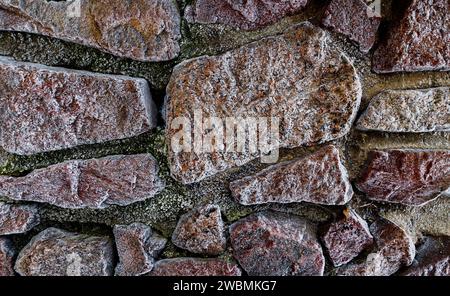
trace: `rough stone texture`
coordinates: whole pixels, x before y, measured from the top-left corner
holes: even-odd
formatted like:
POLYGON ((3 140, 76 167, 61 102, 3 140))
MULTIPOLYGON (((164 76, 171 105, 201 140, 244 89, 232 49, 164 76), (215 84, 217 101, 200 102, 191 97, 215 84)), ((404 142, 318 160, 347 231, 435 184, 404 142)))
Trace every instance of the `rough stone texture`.
MULTIPOLYGON (((180 127, 175 120, 178 116, 190 120, 195 119, 195 111, 203 113, 203 117, 216 117, 225 121, 226 117, 234 117, 241 124, 250 118, 277 117, 280 121, 280 136, 279 143, 274 138, 270 147, 295 147, 326 142, 339 138, 348 133, 360 104, 361 94, 361 84, 353 66, 345 54, 333 48, 325 31, 308 23, 302 23, 287 30, 281 35, 263 39, 219 56, 206 56, 185 61, 175 67, 167 89, 166 116, 167 127, 166 134, 169 143, 179 140, 180 127)), ((172 176, 184 183, 192 183, 232 167, 240 166, 262 154, 252 152, 247 142, 242 152, 229 145, 209 153, 193 150, 176 153, 173 149, 169 149, 169 160, 172 176)), ((193 139, 207 140, 209 129, 196 130, 193 139)))
POLYGON ((330 145, 305 158, 278 164, 270 167, 256 174, 230 183, 231 192, 236 201, 241 204, 248 205, 271 203, 287 203, 300 202, 304 201, 318 204, 333 205, 342 205, 347 203, 353 196, 353 191, 349 181, 347 171, 340 160, 339 150, 334 146, 330 145))
POLYGON ((330 27, 335 31, 343 34, 347 36, 352 40, 358 43, 361 51, 367 53, 373 46, 376 40, 377 31, 381 21, 381 17, 373 15, 375 14, 367 4, 362 0, 332 0, 326 11, 322 22, 325 26, 330 27))
POLYGON ((422 205, 431 201, 436 198, 450 187, 450 151, 426 150, 399 149, 395 150, 384 150, 370 151, 367 165, 356 185, 359 190, 364 192, 369 199, 386 202, 397 203, 408 205, 422 205))
POLYGON ((120 260, 115 269, 115 276, 138 276, 150 272, 154 265, 154 259, 159 255, 166 245, 167 240, 159 235, 153 232, 149 226, 141 223, 134 223, 130 225, 116 225, 113 231, 118 254, 120 260))
POLYGON ((40 223, 40 218, 39 214, 38 207, 33 205, 23 205, 9 204, 0 202, 0 235, 7 235, 14 234, 23 233, 28 231, 40 223))
POLYGON ((152 276, 241 276, 241 270, 236 264, 227 262, 227 261, 219 259, 182 258, 175 258, 173 259, 166 259, 157 261, 152 272, 149 274, 152 276))
POLYGON ((156 115, 157 111, 151 96, 148 84, 144 79, 93 73, 68 69, 48 67, 38 64, 17 62, 9 58, 0 57, 0 145, 8 152, 24 155, 74 147, 79 145, 96 143, 136 136, 150 130, 156 126, 156 115))
POLYGON ((107 237, 97 237, 72 233, 54 228, 49 228, 36 235, 19 254, 15 266, 15 271, 24 276, 108 276, 113 274, 113 266, 114 254, 112 241, 107 237))
POLYGON ((123 206, 152 197, 164 188, 164 181, 158 177, 158 165, 154 157, 149 154, 140 154, 127 156, 121 155, 111 156, 98 159, 68 161, 41 169, 36 170, 23 177, 14 177, 0 176, 0 194, 12 199, 47 203, 65 208, 101 208, 111 205, 119 205, 123 206))
POLYGON ((0 277, 9 276, 13 276, 15 275, 13 267, 14 261, 15 250, 14 249, 12 243, 10 239, 5 237, 0 237, 0 277))
POLYGON ((175 1, 167 0, 136 0, 132 1, 112 0, 49 1, 45 0, 22 1, 13 0, 0 0, 0 30, 17 31, 40 34, 65 40, 96 48, 120 57, 124 57, 142 61, 162 61, 172 59, 178 55, 180 49, 178 42, 180 38, 180 16, 175 1))
POLYGON ((230 235, 234 256, 239 262, 243 269, 251 276, 279 276, 302 275, 306 276, 319 275, 323 275, 325 262, 320 244, 318 243, 316 235, 316 229, 307 221, 298 217, 284 213, 270 212, 260 212, 237 221, 230 226, 230 235))
POLYGON ((391 30, 375 52, 373 58, 373 70, 379 73, 386 73, 403 71, 408 72, 418 71, 441 70, 447 71, 450 70, 450 36, 449 32, 450 22, 449 11, 450 9, 448 0, 413 0, 407 10, 404 16, 398 24, 393 24, 391 30))
POLYGON ((172 236, 172 242, 177 246, 193 253, 212 255, 217 255, 223 252, 226 247, 226 241, 224 225, 219 206, 215 205, 205 205, 207 206, 202 206, 184 215, 180 218, 172 236))
POLYGON ((402 275, 409 276, 450 276, 450 237, 427 237, 417 250, 417 254, 413 263, 402 275))
POLYGON ((185 18, 192 23, 215 24, 223 24, 245 30, 253 30, 261 28, 274 23, 286 16, 294 14, 300 11, 307 4, 307 0, 253 0, 247 1, 225 0, 197 0, 191 5, 187 6, 185 13, 185 18))
POLYGON ((364 250, 373 244, 373 238, 369 230, 367 223, 353 210, 344 210, 344 217, 329 225, 322 238, 322 239, 327 250, 333 265, 337 267, 347 263, 357 256, 364 250))
POLYGON ((438 88, 416 90, 388 90, 382 92, 373 98, 369 106, 358 121, 357 127, 362 130, 372 130, 388 132, 413 132, 417 133, 421 132, 450 131, 450 88, 446 87, 438 88))

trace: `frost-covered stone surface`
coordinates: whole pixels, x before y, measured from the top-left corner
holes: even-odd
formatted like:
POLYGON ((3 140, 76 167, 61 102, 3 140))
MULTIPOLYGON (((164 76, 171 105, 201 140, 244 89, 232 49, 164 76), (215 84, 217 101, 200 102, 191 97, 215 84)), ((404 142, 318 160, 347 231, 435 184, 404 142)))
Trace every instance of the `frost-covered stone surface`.
POLYGON ((173 259, 166 259, 157 261, 152 272, 149 274, 152 276, 241 276, 241 271, 237 264, 232 263, 219 259, 184 258, 175 258, 173 259))
POLYGON ((15 275, 13 267, 14 263, 14 260, 15 250, 10 239, 6 237, 0 237, 0 277, 14 276, 15 275))
POLYGON ((34 227, 39 224, 40 220, 39 210, 37 206, 33 205, 28 205, 8 204, 0 201, 0 235, 6 235, 23 233, 28 231, 34 227))

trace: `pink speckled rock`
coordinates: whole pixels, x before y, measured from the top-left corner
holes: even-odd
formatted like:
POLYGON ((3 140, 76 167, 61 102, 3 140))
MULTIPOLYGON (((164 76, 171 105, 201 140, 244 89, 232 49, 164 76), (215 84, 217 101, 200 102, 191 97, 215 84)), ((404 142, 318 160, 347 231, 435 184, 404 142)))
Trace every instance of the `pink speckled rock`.
POLYGON ((219 206, 213 205, 206 205, 198 208, 182 216, 179 220, 172 236, 172 242, 177 246, 193 253, 212 255, 217 255, 223 252, 226 246, 226 241, 224 223, 221 216, 221 212, 219 206))
POLYGON ((191 5, 187 6, 185 13, 185 18, 191 23, 214 24, 223 24, 245 30, 253 30, 261 28, 274 23, 286 16, 294 14, 300 11, 307 4, 307 0, 251 0, 247 1, 225 0, 197 0, 191 5))
POLYGON ((321 247, 317 240, 315 227, 305 220, 295 216, 283 213, 271 212, 260 212, 237 221, 230 226, 230 236, 233 249, 233 254, 245 271, 252 276, 279 276, 302 275, 308 276, 317 275, 323 275, 325 262, 321 247))
POLYGON ((336 221, 329 225, 322 238, 331 260, 334 266, 338 267, 349 262, 367 248, 373 244, 373 238, 369 230, 367 223, 353 210, 344 210, 344 217, 336 221))
POLYGON ((9 238, 5 237, 0 237, 0 277, 13 276, 15 275, 13 267, 14 261, 15 250, 14 249, 12 243, 9 238))
POLYGON ((450 151, 429 150, 397 149, 399 150, 370 151, 367 166, 356 185, 359 190, 365 193, 369 199, 385 202, 397 203, 416 206, 425 204, 433 200, 450 187, 450 151))
POLYGON ((289 203, 306 201, 317 204, 334 205, 342 205, 347 203, 353 196, 353 191, 349 181, 347 171, 341 162, 340 158, 339 151, 335 146, 330 145, 325 147, 305 158, 278 164, 270 167, 256 174, 230 183, 230 188, 233 196, 238 203, 246 205, 262 204, 267 203, 289 203))
POLYGON ((6 151, 17 154, 26 155, 74 147, 80 145, 96 143, 136 136, 150 130, 156 126, 156 118, 157 110, 151 96, 148 84, 144 79, 112 75, 98 74, 89 72, 50 67, 37 64, 19 62, 0 56, 0 144, 6 151))
POLYGON ((139 155, 119 155, 87 160, 73 160, 36 170, 23 177, 14 177, 0 176, 0 194, 11 199, 47 203, 65 208, 101 208, 111 205, 118 205, 123 206, 152 197, 162 190, 166 184, 159 178, 157 161, 149 154, 141 154, 139 155))
POLYGON ((399 24, 392 24, 392 28, 387 37, 376 50, 373 57, 373 71, 380 73, 386 73, 403 71, 407 72, 422 71, 434 71, 441 70, 446 71, 450 70, 450 19, 449 15, 450 7, 448 0, 413 0, 404 15, 399 24))
POLYGON ((33 205, 27 205, 7 204, 0 201, 0 235, 5 235, 23 233, 28 231, 40 223, 40 218, 39 214, 38 207, 33 205))
POLYGON ((166 245, 167 240, 159 235, 153 232, 149 226, 141 223, 134 223, 130 225, 116 225, 113 231, 120 262, 117 265, 115 269, 115 275, 120 276, 138 276, 150 272, 154 265, 154 259, 159 255, 166 245))
POLYGON ((167 0, 135 0, 131 1, 115 0, 90 0, 58 1, 36 0, 28 1, 6 0, 0 0, 0 30, 17 31, 40 34, 93 47, 120 57, 124 57, 142 61, 162 61, 172 59, 177 56, 180 50, 178 41, 181 37, 180 28, 180 15, 175 1, 167 0))
POLYGON ((182 258, 175 258, 173 259, 166 259, 157 261, 152 272, 149 274, 152 276, 241 276, 241 269, 235 264, 219 259, 182 258))

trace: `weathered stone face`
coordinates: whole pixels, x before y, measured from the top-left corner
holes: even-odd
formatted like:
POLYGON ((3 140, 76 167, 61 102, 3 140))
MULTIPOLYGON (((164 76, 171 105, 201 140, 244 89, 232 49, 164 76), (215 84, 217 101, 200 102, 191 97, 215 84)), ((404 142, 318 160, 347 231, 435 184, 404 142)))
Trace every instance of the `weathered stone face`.
POLYGON ((321 247, 316 238, 315 228, 305 220, 294 216, 282 213, 270 212, 261 212, 242 219, 230 226, 230 236, 234 256, 239 262, 243 269, 251 276, 279 276, 302 275, 306 276, 319 275, 323 275, 325 262, 321 247))
POLYGON ((380 45, 375 52, 373 58, 373 70, 378 73, 426 71, 432 71, 441 70, 446 71, 450 70, 450 46, 448 29, 450 25, 450 20, 448 12, 450 9, 448 0, 430 0, 426 1, 418 0, 413 0, 406 11, 404 16, 398 24, 393 24, 388 36, 380 45))
POLYGON ((172 236, 172 242, 177 246, 193 253, 212 255, 217 255, 223 252, 226 247, 226 241, 224 223, 221 216, 221 212, 219 207, 215 205, 205 205, 207 206, 202 206, 184 215, 180 218, 172 236))
POLYGON ((111 156, 98 159, 69 161, 36 170, 23 177, 14 177, 0 176, 0 195, 16 200, 32 201, 50 204, 65 208, 101 208, 111 205, 119 205, 123 206, 152 197, 164 188, 164 182, 158 176, 158 164, 151 154, 128 155, 121 155, 111 156))
POLYGON ((255 30, 274 23, 286 16, 294 14, 299 11, 307 4, 307 0, 253 0, 247 1, 225 0, 197 0, 192 4, 187 7, 185 13, 185 18, 192 23, 215 24, 223 24, 245 30, 255 30))
POLYGON ((113 230, 118 253, 120 261, 115 269, 115 276, 138 276, 149 272, 152 270, 154 263, 154 258, 158 256, 165 246, 167 241, 166 239, 153 232, 150 227, 141 223, 134 223, 130 225, 116 225, 113 230))
MULTIPOLYGON (((232 117, 236 119, 238 125, 244 126, 253 119, 268 118, 278 118, 280 123, 279 130, 279 141, 273 137, 269 147, 295 147, 326 142, 342 137, 349 131, 359 106, 361 95, 361 87, 359 79, 352 64, 345 55, 331 46, 326 32, 308 23, 303 23, 285 31, 282 35, 263 39, 219 56, 210 57, 206 56, 185 61, 175 67, 167 91, 166 114, 167 128, 166 132, 169 148, 169 160, 172 176, 184 183, 193 183, 230 168, 242 165, 260 156, 262 151, 252 151, 249 146, 248 134, 258 131, 264 135, 264 127, 254 128, 249 123, 247 130, 253 131, 243 134, 248 138, 237 146, 231 135, 237 131, 234 124, 223 133, 228 135, 221 148, 220 141, 209 141, 210 127, 191 129, 186 133, 191 139, 181 136, 196 119, 195 113, 200 113, 204 118, 217 117, 226 127, 226 118, 232 117), (203 149, 206 143, 213 143, 215 149, 203 151, 194 147, 194 143, 200 143, 203 138, 203 149), (191 150, 175 151, 172 146, 182 142, 191 144, 191 150), (185 118, 189 124, 180 124, 179 118, 185 118), (245 146, 240 152, 238 148, 241 144, 245 146)), ((271 119, 266 130, 270 131, 275 122, 271 119)), ((215 134, 220 134, 220 128, 215 128, 215 134)))
POLYGON ((360 51, 367 53, 373 46, 376 40, 377 31, 381 21, 381 17, 373 15, 373 10, 371 16, 371 8, 369 8, 363 0, 334 0, 330 2, 322 22, 325 26, 330 27, 335 31, 343 34, 347 36, 352 40, 359 44, 360 51))
POLYGON ((14 234, 23 233, 28 231, 40 223, 40 218, 37 206, 29 205, 23 205, 9 204, 0 202, 0 235, 7 235, 14 234))
POLYGON ((13 267, 15 251, 13 247, 12 243, 9 238, 5 237, 0 237, 0 277, 13 276, 15 275, 13 267))
POLYGON ((156 117, 157 111, 151 96, 148 83, 142 79, 111 75, 97 74, 88 72, 49 67, 37 64, 17 62, 9 58, 0 57, 0 145, 8 152, 25 155, 74 147, 79 145, 96 143, 136 136, 150 130, 156 126, 156 117))
POLYGON ((113 274, 113 246, 111 240, 107 237, 96 237, 72 233, 54 228, 49 228, 36 235, 19 254, 15 266, 15 271, 24 276, 108 276, 113 274))
POLYGON ((309 156, 301 159, 278 164, 270 167, 256 174, 230 183, 230 188, 233 196, 238 203, 246 205, 251 205, 269 203, 287 203, 300 202, 304 201, 318 204, 335 205, 342 205, 347 203, 353 196, 353 191, 349 181, 347 172, 340 160, 339 150, 334 146, 330 145, 321 149, 309 156))
POLYGON ((428 150, 399 149, 397 150, 375 151, 370 151, 367 165, 356 185, 359 190, 365 193, 369 199, 385 202, 398 203, 415 206, 422 205, 433 200, 450 187, 450 151, 428 150))
POLYGON ((357 127, 362 130, 372 130, 388 132, 412 132, 417 133, 421 132, 450 131, 450 88, 446 87, 438 88, 416 90, 391 90, 383 91, 372 99, 369 106, 358 121, 357 127))
POLYGON ((0 30, 17 31, 40 34, 73 42, 96 48, 114 55, 141 61, 161 61, 173 59, 177 56, 180 50, 178 42, 181 36, 180 31, 180 16, 175 1, 159 0, 135 0, 131 1, 113 0, 93 0, 59 1, 36 0, 30 1, 0 0, 0 30))
POLYGON ((152 272, 149 274, 152 276, 241 276, 241 269, 235 264, 219 259, 184 258, 175 258, 173 259, 166 259, 157 261, 152 272))
POLYGON ((344 217, 329 225, 322 238, 322 239, 334 266, 338 267, 349 262, 358 255, 365 249, 371 246, 373 242, 373 238, 369 230, 367 223, 353 210, 344 210, 344 217))

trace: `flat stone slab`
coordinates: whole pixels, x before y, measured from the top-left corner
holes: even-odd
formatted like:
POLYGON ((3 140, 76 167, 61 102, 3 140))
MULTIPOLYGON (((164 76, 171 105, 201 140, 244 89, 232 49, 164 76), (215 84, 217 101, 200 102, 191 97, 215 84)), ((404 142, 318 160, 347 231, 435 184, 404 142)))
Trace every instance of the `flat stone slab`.
POLYGON ((168 259, 157 261, 152 272, 149 274, 152 276, 241 276, 241 271, 237 264, 231 263, 221 259, 212 259, 190 258, 180 258, 168 259))
POLYGON ((393 25, 386 39, 382 42, 373 55, 373 70, 378 73, 405 72, 428 71, 450 71, 450 47, 449 32, 450 20, 448 12, 450 8, 447 0, 413 0, 399 23, 393 25))
POLYGON ((332 205, 342 205, 347 203, 353 197, 353 190, 348 178, 348 174, 340 159, 339 151, 334 145, 329 145, 306 157, 297 160, 281 163, 267 168, 256 174, 230 183, 230 188, 235 201, 244 205, 250 205, 270 203, 280 203, 309 202, 317 204, 332 205))
POLYGON ((14 263, 15 250, 10 239, 6 237, 0 237, 0 277, 14 276, 15 274, 13 267, 14 263))
POLYGON ((326 10, 322 23, 326 26, 331 28, 337 32, 347 36, 358 44, 361 51, 365 53, 369 52, 376 40, 377 33, 381 20, 381 16, 376 16, 374 11, 362 0, 332 0, 326 10))
POLYGON ((142 61, 163 61, 175 58, 180 50, 178 42, 181 37, 180 28, 180 15, 175 1, 159 0, 135 0, 131 1, 113 0, 92 0, 58 1, 36 0, 30 1, 0 0, 0 30, 17 31, 39 34, 89 46, 117 56, 142 61))
POLYGON ((305 220, 295 216, 283 213, 271 212, 260 212, 239 220, 230 226, 230 236, 233 249, 233 254, 245 271, 251 276, 290 276, 297 275, 308 276, 323 275, 325 262, 321 246, 317 240, 315 227, 305 220))
POLYGON ((367 164, 355 186, 361 191, 364 192, 369 199, 383 202, 398 203, 406 205, 418 206, 428 203, 450 188, 450 151, 443 150, 394 149, 396 150, 376 150, 369 153, 367 164))
POLYGON ((40 223, 40 217, 38 207, 33 205, 28 205, 8 204, 0 201, 0 235, 6 235, 24 233, 30 230, 34 227, 40 223))
POLYGON ((157 109, 152 99, 148 83, 143 79, 123 76, 99 74, 90 72, 51 67, 38 64, 18 62, 6 57, 0 57, 0 145, 8 152, 22 155, 26 155, 74 147, 80 145, 97 143, 136 136, 150 130, 156 126, 157 109))
POLYGON ((357 124, 357 128, 361 130, 372 130, 386 132, 410 132, 417 133, 441 131, 450 131, 450 88, 445 87, 437 88, 415 90, 391 90, 383 91, 372 99, 367 109, 361 116, 357 124))
POLYGON ((19 254, 15 266, 15 271, 23 276, 109 276, 113 274, 114 255, 113 244, 109 237, 97 237, 73 233, 54 228, 49 228, 36 235, 19 254))
POLYGON ((172 235, 172 241, 177 247, 188 250, 193 253, 211 255, 217 255, 221 253, 225 250, 226 246, 225 227, 221 215, 220 207, 216 205, 206 205, 198 208, 181 216, 172 235))
MULTIPOLYGON (((346 55, 332 46, 327 32, 308 23, 303 23, 287 29, 282 35, 265 38, 218 56, 205 56, 185 61, 175 67, 167 88, 166 107, 166 137, 170 146, 168 155, 172 177, 184 183, 193 183, 233 167, 240 166, 265 154, 265 147, 259 144, 255 152, 249 144, 259 142, 249 136, 256 131, 270 138, 269 151, 279 147, 292 148, 305 145, 312 145, 338 139, 348 133, 355 118, 361 99, 361 83, 354 67, 346 55), (225 141, 210 139, 213 134, 220 134, 220 122, 212 132, 207 123, 214 120, 210 117, 217 118, 226 127, 228 118, 234 119, 236 124, 229 124, 224 134, 228 134, 225 141), (242 127, 246 131, 243 141, 233 141, 232 134, 237 130, 236 125, 242 127), (277 118, 279 122, 279 137, 270 137, 271 132, 276 124, 277 118), (262 118, 267 120, 267 125, 260 124, 256 127, 251 123, 262 118), (214 143, 215 149, 208 149, 207 143, 214 143), (178 150, 180 142, 184 148, 178 150), (194 130, 187 129, 194 124, 194 130)), ((235 137, 240 140, 240 134, 235 137)))
POLYGON ((254 30, 259 29, 276 22, 286 16, 294 14, 300 11, 307 4, 307 0, 288 0, 284 1, 274 0, 257 0, 247 1, 225 0, 196 0, 193 4, 186 7, 185 14, 185 18, 191 23, 214 24, 222 24, 245 30, 254 30))
POLYGON ((158 164, 154 157, 149 154, 140 154, 138 155, 119 155, 87 160, 73 160, 36 170, 23 177, 16 177, 0 176, 0 195, 16 200, 31 201, 50 204, 65 208, 102 208, 112 205, 124 206, 153 197, 165 187, 165 182, 158 175, 158 164))

